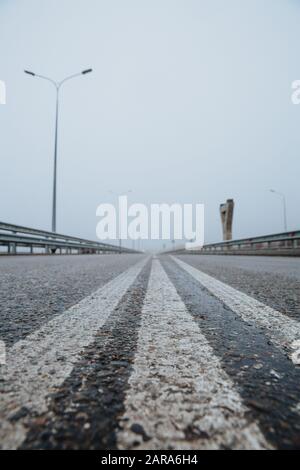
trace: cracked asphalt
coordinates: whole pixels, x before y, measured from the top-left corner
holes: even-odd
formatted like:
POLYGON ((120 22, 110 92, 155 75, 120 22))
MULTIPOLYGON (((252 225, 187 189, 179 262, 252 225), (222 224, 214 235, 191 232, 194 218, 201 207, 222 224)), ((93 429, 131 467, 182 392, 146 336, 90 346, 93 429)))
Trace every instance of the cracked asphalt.
POLYGON ((300 348, 299 304, 300 300, 300 259, 286 258, 194 255, 150 257, 138 255, 100 255, 102 256, 6 257, 0 258, 0 304, 1 326, 0 338, 7 348, 7 362, 0 366, 0 448, 7 449, 300 449, 300 369, 295 352, 300 348))

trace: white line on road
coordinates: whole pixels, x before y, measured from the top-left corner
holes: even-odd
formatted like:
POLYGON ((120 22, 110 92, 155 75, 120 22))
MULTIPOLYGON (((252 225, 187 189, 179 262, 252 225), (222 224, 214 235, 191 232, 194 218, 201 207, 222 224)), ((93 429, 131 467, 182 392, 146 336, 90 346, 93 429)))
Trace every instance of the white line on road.
POLYGON ((144 259, 74 306, 53 319, 31 334, 27 338, 16 343, 12 348, 7 351, 6 366, 1 366, 0 397, 0 446, 4 449, 14 449, 21 445, 26 436, 26 417, 17 421, 11 420, 17 411, 26 409, 35 414, 41 414, 47 410, 47 396, 63 383, 72 371, 84 348, 93 342, 95 336, 137 277, 148 260, 144 259))
POLYGON ((172 256, 172 259, 184 270, 188 273, 234 312, 238 314, 243 320, 261 328, 274 344, 284 350, 288 350, 291 358, 295 364, 298 351, 295 352, 295 345, 299 343, 300 337, 300 323, 290 318, 270 307, 245 294, 210 276, 197 269, 177 258, 172 256))
POLYGON ((129 387, 125 401, 125 412, 120 422, 122 430, 118 433, 118 448, 123 449, 133 448, 138 449, 217 449, 225 447, 235 449, 264 449, 269 447, 257 425, 244 417, 247 410, 233 384, 224 370, 198 325, 187 310, 158 260, 154 260, 142 314, 142 319, 133 371, 129 381, 129 387))

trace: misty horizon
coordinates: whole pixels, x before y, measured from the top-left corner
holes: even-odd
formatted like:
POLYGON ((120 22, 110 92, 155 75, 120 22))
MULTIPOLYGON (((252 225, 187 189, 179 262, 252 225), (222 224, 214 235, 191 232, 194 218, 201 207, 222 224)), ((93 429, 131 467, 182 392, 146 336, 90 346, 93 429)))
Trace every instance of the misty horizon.
MULTIPOLYGON (((288 230, 299 230, 297 179, 300 168, 298 154, 300 147, 300 106, 292 105, 292 82, 300 78, 300 62, 296 59, 299 40, 300 2, 275 0, 238 2, 206 1, 154 1, 150 3, 134 1, 109 3, 101 1, 63 0, 51 2, 0 0, 0 80, 6 83, 6 105, 0 106, 1 142, 1 187, 0 220, 47 230, 51 229, 51 218, 55 109, 55 90, 50 83, 24 74, 24 68, 58 80, 91 67, 94 73, 66 83, 61 92, 58 151, 57 232, 96 240, 96 209, 100 203, 115 203, 116 195, 131 190, 130 203, 152 204, 193 203, 205 204, 205 243, 223 240, 219 208, 220 204, 232 197, 235 201, 233 238, 240 238, 283 232, 282 200, 270 188, 286 195, 288 230)), ((156 243, 146 242, 144 248, 154 247, 156 243)))

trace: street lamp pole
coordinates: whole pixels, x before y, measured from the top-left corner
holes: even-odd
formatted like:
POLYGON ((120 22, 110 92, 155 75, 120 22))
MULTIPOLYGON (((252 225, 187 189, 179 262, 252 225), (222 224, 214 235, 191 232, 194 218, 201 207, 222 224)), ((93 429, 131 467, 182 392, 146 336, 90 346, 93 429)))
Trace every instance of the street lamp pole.
POLYGON ((52 232, 56 233, 56 218, 57 196, 57 164, 58 142, 58 131, 59 109, 59 93, 62 85, 67 81, 80 76, 85 75, 92 72, 92 69, 87 69, 81 72, 67 77, 61 81, 57 82, 45 76, 36 74, 36 73, 26 70, 23 72, 34 77, 43 79, 48 81, 54 85, 56 89, 56 112, 55 135, 54 158, 53 191, 52 214, 52 232))
POLYGON ((57 194, 57 160, 58 138, 58 126, 59 104, 59 92, 60 88, 58 87, 57 86, 56 99, 56 114, 55 135, 55 140, 54 161, 54 168, 53 187, 53 191, 52 212, 52 232, 56 232, 56 216, 57 194))
POLYGON ((286 198, 284 194, 273 189, 271 189, 270 192, 271 192, 278 195, 282 198, 283 207, 283 211, 284 227, 285 232, 289 231, 288 230, 287 225, 287 211, 286 202, 286 198))

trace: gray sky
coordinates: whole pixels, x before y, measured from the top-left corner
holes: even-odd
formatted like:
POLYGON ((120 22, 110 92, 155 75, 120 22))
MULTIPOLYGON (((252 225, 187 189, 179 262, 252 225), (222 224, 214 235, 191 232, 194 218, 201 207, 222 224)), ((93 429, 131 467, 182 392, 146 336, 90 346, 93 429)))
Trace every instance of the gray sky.
POLYGON ((221 240, 219 204, 232 196, 236 202, 234 238, 282 231, 281 200, 267 191, 272 187, 286 193, 289 228, 300 228, 299 201, 300 106, 291 105, 291 82, 300 78, 300 1, 294 0, 92 0, 0 0, 0 78, 7 84, 7 105, 0 107, 0 220, 46 229, 50 229, 52 187, 55 92, 49 83, 24 75, 24 68, 58 79, 91 66, 95 73, 67 83, 62 92, 59 150, 58 231, 95 239, 97 205, 110 200, 109 189, 118 192, 132 188, 131 202, 206 203, 206 242, 221 240))

